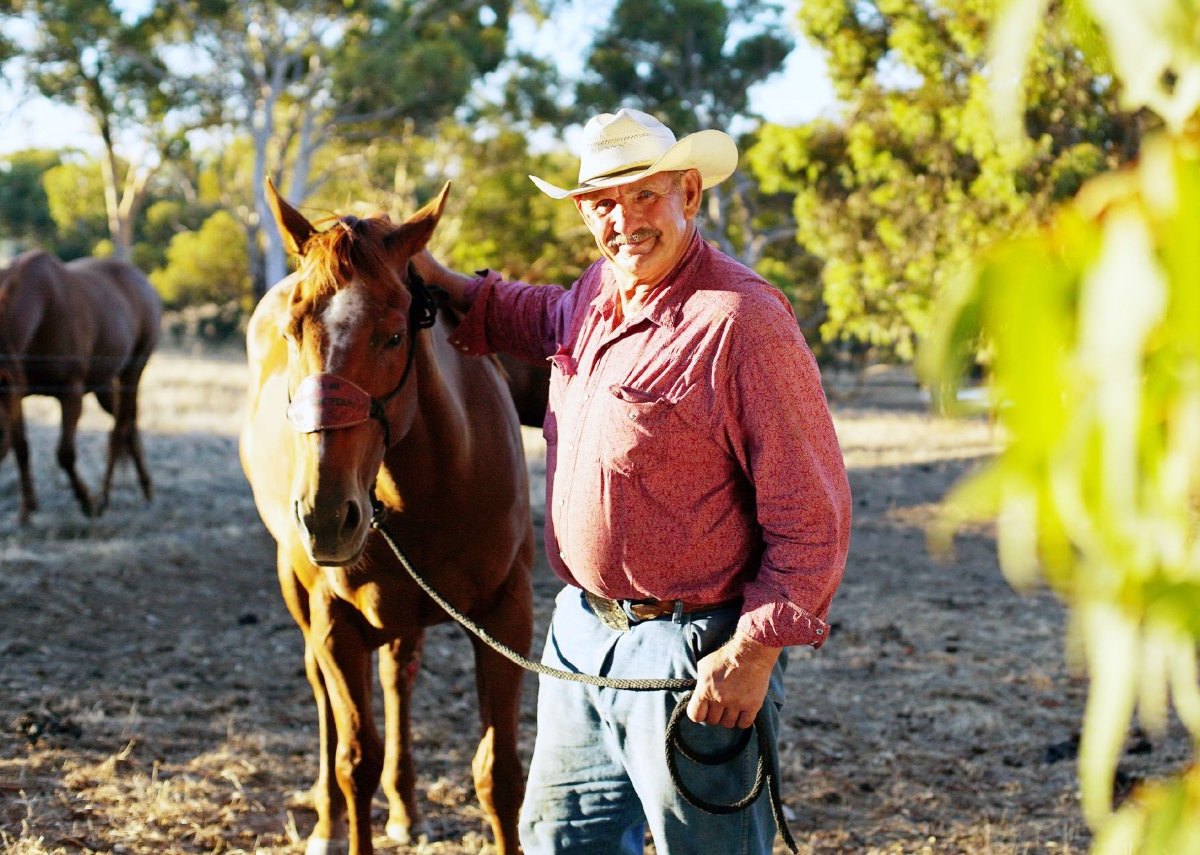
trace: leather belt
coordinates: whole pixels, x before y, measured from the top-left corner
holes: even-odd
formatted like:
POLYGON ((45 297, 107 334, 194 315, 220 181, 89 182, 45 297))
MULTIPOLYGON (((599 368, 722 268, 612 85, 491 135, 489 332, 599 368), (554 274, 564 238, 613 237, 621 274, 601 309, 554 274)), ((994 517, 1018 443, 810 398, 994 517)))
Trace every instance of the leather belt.
POLYGON ((612 628, 622 631, 629 630, 629 615, 641 621, 668 617, 677 618, 687 615, 714 610, 733 605, 738 602, 737 598, 715 603, 698 603, 680 599, 670 600, 645 599, 641 600, 615 600, 602 597, 585 590, 583 595, 601 621, 612 628))

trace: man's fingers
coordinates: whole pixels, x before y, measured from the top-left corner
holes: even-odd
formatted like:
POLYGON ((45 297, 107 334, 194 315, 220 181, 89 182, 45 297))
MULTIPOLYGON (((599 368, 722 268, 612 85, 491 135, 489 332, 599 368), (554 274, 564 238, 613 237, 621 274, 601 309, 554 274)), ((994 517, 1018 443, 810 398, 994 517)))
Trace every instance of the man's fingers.
POLYGON ((688 718, 697 723, 730 728, 748 728, 755 722, 755 712, 726 706, 712 700, 693 695, 689 702, 687 709, 688 718))

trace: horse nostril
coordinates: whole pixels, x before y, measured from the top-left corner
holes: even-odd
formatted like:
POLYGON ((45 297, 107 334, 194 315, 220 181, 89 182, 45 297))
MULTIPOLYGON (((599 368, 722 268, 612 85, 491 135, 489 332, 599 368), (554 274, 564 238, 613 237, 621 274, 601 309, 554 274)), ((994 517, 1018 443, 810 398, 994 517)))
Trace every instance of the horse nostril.
POLYGON ((351 532, 358 530, 362 520, 362 514, 357 501, 349 500, 346 504, 343 525, 343 530, 351 532))

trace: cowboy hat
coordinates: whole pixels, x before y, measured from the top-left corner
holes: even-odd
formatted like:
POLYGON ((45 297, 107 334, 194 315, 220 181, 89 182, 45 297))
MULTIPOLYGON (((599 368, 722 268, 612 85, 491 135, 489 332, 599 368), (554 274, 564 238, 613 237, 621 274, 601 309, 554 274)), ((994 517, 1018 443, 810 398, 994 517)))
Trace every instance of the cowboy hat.
POLYGON ((735 170, 738 160, 736 144, 727 134, 716 130, 702 130, 677 141, 673 132, 654 117, 636 109, 622 108, 616 113, 603 113, 591 119, 584 127, 578 182, 579 186, 573 189, 562 189, 536 176, 529 176, 538 188, 553 198, 562 199, 632 182, 660 172, 698 169, 703 179, 702 188, 706 189, 723 181, 735 170))

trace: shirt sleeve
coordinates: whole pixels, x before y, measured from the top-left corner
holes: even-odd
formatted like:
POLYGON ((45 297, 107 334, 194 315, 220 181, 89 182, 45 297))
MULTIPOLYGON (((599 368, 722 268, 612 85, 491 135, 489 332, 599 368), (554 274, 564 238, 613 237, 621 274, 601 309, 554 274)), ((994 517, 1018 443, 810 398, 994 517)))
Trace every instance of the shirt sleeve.
POLYGON ((808 645, 820 648, 830 633, 826 620, 832 599, 842 579, 849 546, 851 503, 847 474, 815 360, 794 321, 788 320, 732 354, 733 376, 730 407, 735 423, 736 452, 754 488, 757 519, 763 533, 763 556, 756 576, 745 585, 738 629, 751 638, 769 646, 808 645))
POLYGON ((555 352, 573 302, 572 292, 554 285, 533 285, 517 281, 506 281, 495 271, 481 271, 467 286, 465 295, 472 306, 450 336, 451 342, 465 353, 480 355, 500 351, 531 362, 541 362, 555 352))

